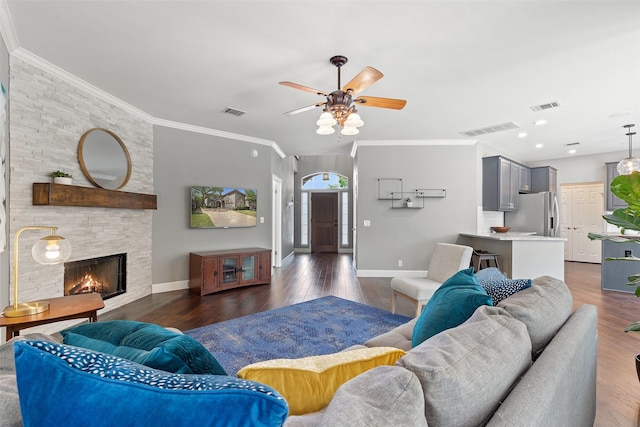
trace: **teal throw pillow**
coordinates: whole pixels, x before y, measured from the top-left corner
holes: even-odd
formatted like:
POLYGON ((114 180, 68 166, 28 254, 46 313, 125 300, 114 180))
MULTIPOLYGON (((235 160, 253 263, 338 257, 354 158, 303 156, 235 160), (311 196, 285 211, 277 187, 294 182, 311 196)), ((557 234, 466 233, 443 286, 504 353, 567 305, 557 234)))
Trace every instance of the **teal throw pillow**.
POLYGON ((458 326, 467 320, 479 306, 486 305, 493 306, 491 298, 480 284, 474 273, 474 268, 468 268, 455 273, 440 286, 429 300, 415 324, 412 336, 412 347, 417 346, 429 338, 445 330, 458 326))
POLYGON ((284 398, 274 389, 263 384, 228 376, 212 375, 175 374, 153 369, 110 355, 81 348, 43 341, 20 341, 15 344, 16 379, 24 426, 36 427, 62 425, 66 427, 157 426, 282 426, 288 414, 288 407, 284 398))
POLYGON ((143 365, 173 373, 227 375, 224 370, 212 354, 192 337, 174 332, 158 325, 134 321, 117 320, 111 321, 88 323, 66 329, 61 332, 64 344, 85 348, 117 356, 143 365))
POLYGON ((477 272, 476 275, 481 285, 492 299, 494 306, 504 299, 524 289, 531 287, 532 281, 531 279, 509 279, 498 269, 492 266, 491 268, 483 269, 477 272))

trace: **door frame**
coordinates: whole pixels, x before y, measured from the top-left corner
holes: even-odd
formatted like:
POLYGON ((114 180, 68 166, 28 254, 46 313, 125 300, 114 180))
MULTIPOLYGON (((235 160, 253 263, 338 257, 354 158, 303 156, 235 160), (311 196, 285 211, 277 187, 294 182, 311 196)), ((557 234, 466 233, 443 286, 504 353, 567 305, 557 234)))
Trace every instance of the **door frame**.
POLYGON ((282 186, 283 180, 279 177, 275 175, 272 175, 272 258, 272 267, 281 267, 282 263, 282 186))

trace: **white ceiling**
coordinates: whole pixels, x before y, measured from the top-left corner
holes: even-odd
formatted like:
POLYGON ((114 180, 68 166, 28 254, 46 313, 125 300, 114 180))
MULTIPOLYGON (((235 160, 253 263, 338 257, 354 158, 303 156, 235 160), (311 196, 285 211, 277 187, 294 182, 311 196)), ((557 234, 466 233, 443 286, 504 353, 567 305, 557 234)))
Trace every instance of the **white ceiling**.
POLYGON ((167 120, 275 141, 287 155, 304 155, 348 153, 354 140, 422 140, 466 138, 459 132, 515 121, 521 128, 480 136, 479 140, 522 162, 568 157, 567 143, 579 142, 576 155, 627 150, 628 140, 622 125, 635 122, 640 132, 640 1, 450 1, 191 1, 5 0, 18 46, 159 119, 167 120), (337 69, 327 60, 338 53, 350 58, 342 70, 343 85, 368 64, 383 72, 385 77, 360 93, 365 95, 407 99, 407 107, 399 111, 368 107, 358 108, 365 125, 356 137, 318 136, 315 131, 320 108, 287 117, 281 113, 324 100, 321 96, 277 85, 286 80, 325 91, 337 89, 337 69), (560 100, 561 107, 534 113, 529 106, 560 100), (227 106, 247 112, 242 118, 221 113, 227 106), (538 119, 549 120, 546 126, 533 126, 538 119), (516 137, 523 130, 527 138, 516 137))

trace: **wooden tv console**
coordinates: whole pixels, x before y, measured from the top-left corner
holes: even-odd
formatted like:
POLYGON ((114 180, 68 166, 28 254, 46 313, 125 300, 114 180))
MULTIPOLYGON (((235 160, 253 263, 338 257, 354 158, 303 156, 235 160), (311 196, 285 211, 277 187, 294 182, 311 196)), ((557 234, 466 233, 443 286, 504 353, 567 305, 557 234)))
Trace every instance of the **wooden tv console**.
POLYGON ((189 290, 195 294, 204 295, 234 288, 262 284, 271 284, 271 249, 259 248, 242 248, 230 250, 219 250, 190 253, 189 270, 189 290))

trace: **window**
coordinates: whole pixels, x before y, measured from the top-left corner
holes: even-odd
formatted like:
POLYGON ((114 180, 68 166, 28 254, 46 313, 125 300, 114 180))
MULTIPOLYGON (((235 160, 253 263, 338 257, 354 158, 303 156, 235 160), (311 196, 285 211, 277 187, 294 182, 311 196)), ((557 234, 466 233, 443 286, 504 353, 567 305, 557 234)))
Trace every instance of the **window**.
POLYGON ((301 224, 300 228, 301 234, 301 238, 300 236, 302 246, 308 246, 309 244, 309 193, 304 190, 301 194, 301 199, 300 203, 301 211, 301 224))
POLYGON ((349 244, 349 195, 348 191, 342 191, 341 194, 341 246, 348 246, 349 244))
POLYGON ((332 190, 348 189, 348 178, 342 175, 336 174, 335 173, 321 172, 303 177, 302 182, 302 190, 332 190))

